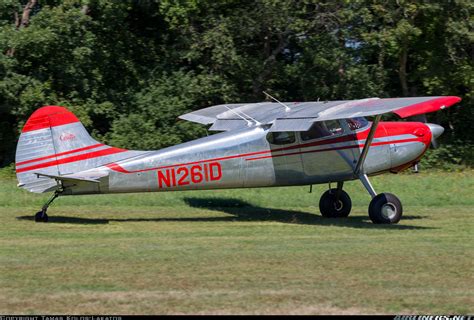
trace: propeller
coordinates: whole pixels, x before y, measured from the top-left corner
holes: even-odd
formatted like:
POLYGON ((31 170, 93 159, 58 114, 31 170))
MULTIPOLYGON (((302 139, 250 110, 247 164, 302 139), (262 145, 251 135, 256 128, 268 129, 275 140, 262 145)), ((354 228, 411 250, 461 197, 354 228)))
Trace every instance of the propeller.
MULTIPOLYGON (((439 146, 439 144, 436 139, 444 132, 444 128, 441 126, 437 124, 432 123, 428 123, 427 120, 426 114, 421 114, 416 116, 410 117, 410 120, 424 123, 428 126, 432 134, 430 147, 436 150, 439 146)), ((413 172, 418 174, 419 170, 418 163, 413 164, 413 172)))

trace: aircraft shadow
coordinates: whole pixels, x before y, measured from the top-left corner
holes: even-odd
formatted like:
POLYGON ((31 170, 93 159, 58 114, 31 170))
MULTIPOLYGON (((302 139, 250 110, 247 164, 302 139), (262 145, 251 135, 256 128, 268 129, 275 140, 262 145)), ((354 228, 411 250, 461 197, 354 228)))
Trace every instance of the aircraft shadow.
MULTIPOLYGON (((50 215, 48 223, 88 224, 92 225, 107 224, 111 222, 221 222, 244 221, 255 221, 260 222, 267 221, 271 221, 283 223, 309 225, 332 226, 351 228, 384 229, 409 230, 424 229, 434 229, 430 227, 403 225, 378 225, 371 222, 368 217, 360 216, 350 216, 346 218, 333 219, 320 217, 319 213, 312 213, 294 210, 288 210, 260 207, 239 199, 231 198, 195 198, 189 197, 184 199, 185 203, 191 207, 216 211, 225 213, 231 215, 224 217, 191 217, 175 218, 171 217, 149 218, 107 218, 99 219, 93 218, 71 217, 50 215)), ((415 220, 425 218, 421 216, 409 216, 403 216, 402 220, 415 220)), ((18 216, 17 220, 25 220, 34 221, 34 216, 18 216)))
MULTIPOLYGON (((110 220, 111 219, 105 219, 83 218, 73 217, 61 216, 57 216, 48 214, 48 223, 57 223, 78 224, 108 224, 110 220)), ((18 220, 24 220, 33 221, 35 220, 34 216, 19 216, 15 218, 18 220)))
MULTIPOLYGON (((224 212, 233 216, 225 219, 235 221, 272 221, 284 223, 309 225, 336 226, 354 228, 403 229, 407 230, 424 229, 434 229, 430 227, 403 225, 396 224, 394 225, 381 225, 373 224, 368 217, 355 216, 344 218, 325 218, 316 213, 312 213, 294 210, 288 210, 260 207, 239 199, 229 198, 191 198, 183 198, 187 204, 192 207, 224 212)), ((415 220, 425 218, 421 216, 409 216, 402 216, 402 220, 415 220)), ((202 221, 200 218, 194 218, 198 221, 202 221)))

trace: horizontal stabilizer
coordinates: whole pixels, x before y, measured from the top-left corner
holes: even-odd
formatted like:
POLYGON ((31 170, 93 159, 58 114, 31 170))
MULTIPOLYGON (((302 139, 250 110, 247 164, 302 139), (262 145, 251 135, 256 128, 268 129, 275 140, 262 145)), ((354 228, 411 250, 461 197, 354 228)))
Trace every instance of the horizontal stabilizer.
POLYGON ((40 173, 34 173, 39 177, 46 177, 57 180, 62 181, 79 182, 77 181, 83 182, 100 183, 99 178, 101 177, 100 176, 95 178, 80 176, 74 174, 68 175, 52 175, 40 173))

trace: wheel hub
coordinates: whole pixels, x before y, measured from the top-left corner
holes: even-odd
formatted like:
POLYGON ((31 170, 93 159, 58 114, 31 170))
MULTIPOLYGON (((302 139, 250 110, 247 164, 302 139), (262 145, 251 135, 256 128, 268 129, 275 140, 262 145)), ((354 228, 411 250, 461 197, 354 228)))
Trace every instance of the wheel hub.
POLYGON ((336 211, 340 211, 343 207, 343 202, 340 200, 334 202, 334 207, 336 211))
POLYGON ((386 203, 388 204, 384 204, 381 209, 381 212, 384 217, 388 219, 392 219, 396 216, 397 212, 397 209, 395 205, 391 203, 386 203))

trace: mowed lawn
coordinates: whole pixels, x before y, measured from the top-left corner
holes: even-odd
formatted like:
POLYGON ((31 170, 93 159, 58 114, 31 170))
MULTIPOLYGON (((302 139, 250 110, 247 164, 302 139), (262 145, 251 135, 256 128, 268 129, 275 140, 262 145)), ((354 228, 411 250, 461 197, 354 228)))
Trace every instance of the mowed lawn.
POLYGON ((305 187, 90 196, 59 198, 49 210, 50 223, 34 223, 32 216, 49 196, 30 194, 17 188, 14 179, 0 179, 0 313, 159 314, 287 314, 384 313, 474 314, 474 170, 456 173, 428 172, 377 176, 372 180, 377 191, 391 192, 399 196, 404 205, 404 216, 398 225, 373 225, 366 214, 370 197, 357 180, 344 186, 353 199, 353 211, 348 219, 322 219, 318 210, 319 197, 327 186, 315 186, 312 193, 305 187))

